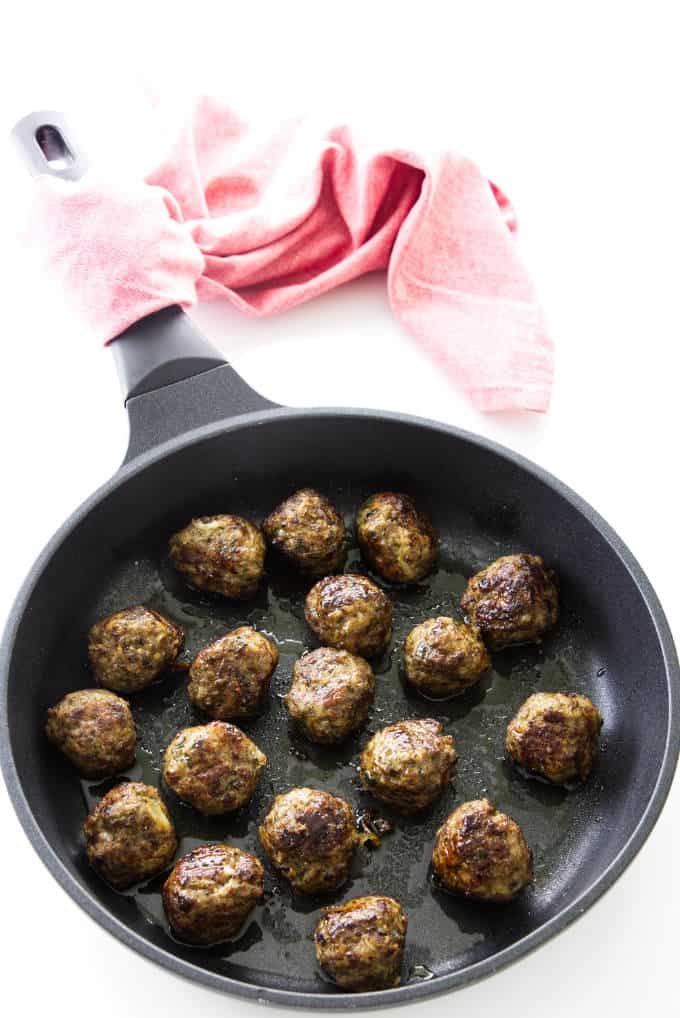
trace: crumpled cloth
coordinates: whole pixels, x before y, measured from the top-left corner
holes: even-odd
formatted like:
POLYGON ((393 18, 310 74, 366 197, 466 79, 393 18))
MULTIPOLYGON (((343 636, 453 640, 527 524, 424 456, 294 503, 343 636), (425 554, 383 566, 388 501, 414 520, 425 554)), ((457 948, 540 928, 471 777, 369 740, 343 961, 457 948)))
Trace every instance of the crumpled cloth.
POLYGON ((311 130, 303 119, 286 120, 264 134, 213 98, 200 99, 162 164, 139 183, 120 184, 93 170, 77 183, 44 176, 39 178, 34 220, 43 232, 40 242, 56 282, 75 302, 93 336, 106 343, 145 315, 175 303, 189 309, 197 300, 223 299, 252 316, 279 313, 367 272, 386 269, 389 300, 397 320, 482 412, 515 409, 545 411, 549 403, 553 371, 553 349, 542 311, 512 235, 517 225, 510 202, 470 160, 449 149, 425 156, 395 148, 385 150, 355 142, 347 126, 311 130))

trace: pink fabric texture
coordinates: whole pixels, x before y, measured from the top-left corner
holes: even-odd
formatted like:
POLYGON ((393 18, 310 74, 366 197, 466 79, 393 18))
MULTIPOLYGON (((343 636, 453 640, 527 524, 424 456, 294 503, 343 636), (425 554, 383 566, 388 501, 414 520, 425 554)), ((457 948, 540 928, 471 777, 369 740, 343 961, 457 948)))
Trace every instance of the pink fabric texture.
POLYGON ((481 411, 521 409, 545 412, 549 402, 553 370, 553 350, 542 312, 511 235, 516 226, 512 207, 499 189, 489 183, 471 161, 449 150, 427 158, 406 150, 377 150, 355 144, 347 127, 311 131, 302 120, 290 120, 264 136, 213 99, 202 99, 164 162, 141 184, 122 187, 93 172, 77 183, 41 178, 35 212, 48 231, 43 241, 53 275, 78 306, 93 334, 106 343, 148 313, 176 303, 188 308, 198 299, 225 299, 250 315, 263 316, 281 312, 371 270, 386 270, 389 299, 397 319, 481 411))

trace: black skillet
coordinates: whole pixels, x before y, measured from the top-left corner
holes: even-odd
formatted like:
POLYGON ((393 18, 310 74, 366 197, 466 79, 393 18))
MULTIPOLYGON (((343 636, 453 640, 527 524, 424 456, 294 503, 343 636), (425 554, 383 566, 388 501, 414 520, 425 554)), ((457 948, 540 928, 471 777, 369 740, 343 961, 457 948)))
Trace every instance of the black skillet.
MULTIPOLYGON (((599 898, 630 862, 649 834, 667 795, 679 752, 678 663, 662 608, 635 559, 603 519, 562 483, 513 452, 446 425, 393 413, 339 409, 300 410, 277 407, 251 390, 176 308, 168 308, 128 330, 112 347, 127 397, 131 443, 123 466, 59 530, 30 573, 11 613, 2 644, 2 766, 13 802, 32 844, 52 873, 83 909, 120 940, 175 972, 241 997, 282 1004, 345 1009, 403 1003, 466 985, 523 956, 569 924, 599 898), (282 654, 268 711, 247 729, 270 758, 265 778, 250 808, 235 818, 204 820, 167 795, 182 838, 181 852, 201 841, 222 839, 258 851, 256 828, 274 794, 297 784, 324 787, 345 797, 361 811, 376 806, 358 790, 354 762, 372 730, 398 718, 435 715, 455 734, 461 759, 456 786, 423 819, 406 821, 379 810, 396 824, 380 848, 361 850, 349 886, 335 899, 297 899, 269 871, 266 898, 236 942, 207 950, 190 949, 172 939, 163 924, 158 879, 128 895, 115 894, 90 871, 83 855, 80 830, 87 806, 110 785, 83 784, 43 738, 45 710, 68 690, 91 685, 83 653, 87 628, 98 615, 140 601, 159 607, 186 628, 188 654, 228 628, 247 620, 278 638, 282 654), (314 749, 290 730, 281 701, 294 659, 311 642, 302 618, 304 587, 273 562, 262 594, 246 606, 208 600, 187 589, 168 566, 164 550, 168 534, 195 514, 229 510, 259 521, 276 502, 302 484, 328 492, 348 518, 367 493, 387 488, 410 491, 430 513, 444 538, 439 570, 416 590, 392 588, 396 618, 394 650, 377 664, 378 695, 368 729, 340 751, 314 749), (527 549, 541 554, 560 574, 562 622, 541 648, 525 647, 496 654, 492 678, 457 702, 429 703, 406 693, 399 671, 399 644, 412 622, 435 612, 456 614, 465 577, 500 554, 527 549), (454 804, 485 793, 520 822, 535 853, 537 879, 532 888, 507 907, 472 906, 444 894, 432 883, 428 857, 435 829, 454 804), (353 996, 340 993, 318 975, 309 938, 321 905, 372 891, 400 898, 409 916, 408 945, 401 988, 353 996), (576 689, 590 695, 604 713, 603 752, 587 786, 567 792, 524 778, 503 761, 504 723, 531 690, 576 689)), ((175 731, 193 719, 179 676, 171 676, 133 701, 142 743, 131 775, 157 783, 160 752, 175 731)), ((83 168, 59 115, 42 113, 22 120, 16 134, 34 170, 75 178, 83 168)), ((352 548, 347 569, 365 568, 352 548)))

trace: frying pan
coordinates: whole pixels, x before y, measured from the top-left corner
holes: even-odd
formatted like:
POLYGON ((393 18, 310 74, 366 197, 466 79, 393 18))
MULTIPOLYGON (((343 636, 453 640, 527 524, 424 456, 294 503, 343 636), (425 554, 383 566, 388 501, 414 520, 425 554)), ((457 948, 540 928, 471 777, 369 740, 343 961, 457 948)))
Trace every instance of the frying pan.
MULTIPOLYGON (((336 1009, 404 1003, 463 986, 525 955, 568 925, 598 899, 630 862, 649 834, 666 798, 679 752, 678 664, 669 629, 656 596, 632 554, 602 518, 561 482, 515 453, 484 439, 433 421, 373 410, 293 409, 276 406, 250 389, 177 308, 168 308, 133 326, 112 345, 130 422, 130 445, 123 465, 61 528, 34 565, 10 614, 2 645, 1 763, 14 806, 31 842, 53 875, 86 912, 123 942, 172 971, 226 992, 265 1002, 336 1009), (81 782, 42 735, 46 709, 68 690, 91 685, 84 653, 87 628, 100 615, 139 601, 157 607, 185 627, 188 657, 219 633, 246 621, 277 638, 281 653, 268 710, 246 729, 270 759, 251 808, 230 818, 200 818, 165 791, 185 851, 201 842, 222 839, 258 852, 256 828, 275 794, 297 784, 325 788, 348 799, 366 818, 377 806, 358 789, 355 762, 372 731, 402 717, 436 716, 455 736, 461 760, 455 787, 417 821, 379 810, 395 827, 378 848, 361 848, 348 886, 333 898, 298 898, 268 870, 265 900, 236 942, 203 951, 177 943, 163 924, 159 878, 122 896, 103 884, 87 866, 79 833, 87 809, 112 783, 81 782), (382 489, 408 490, 430 513, 443 538, 440 568, 418 588, 388 588, 396 606, 393 649, 376 663, 378 692, 368 728, 338 750, 309 746, 290 728, 281 702, 296 655, 313 644, 302 619, 305 586, 273 561, 261 595, 245 605, 212 600, 189 590, 169 567, 165 551, 168 535, 195 514, 229 511, 259 521, 279 500, 303 484, 327 492, 347 518, 367 494, 382 489), (541 647, 519 647, 496 654, 491 677, 459 700, 433 703, 414 697, 403 684, 398 647, 413 623, 435 613, 456 615, 466 576, 501 554, 522 550, 540 553, 561 577, 562 618, 541 647), (445 895, 432 881, 428 862, 435 829, 455 804, 485 794, 520 823, 535 853, 536 883, 511 905, 482 907, 445 895), (372 891, 400 899, 410 919, 402 986, 391 990, 349 996, 325 982, 315 966, 311 933, 322 905, 372 891), (605 716, 602 749, 595 772, 583 788, 564 790, 524 778, 503 759, 504 725, 526 696, 537 689, 581 691, 592 697, 605 716)), ((131 776, 158 784, 162 749, 178 729, 196 719, 176 674, 134 698, 133 706, 141 742, 131 776)), ((43 112, 23 119, 15 133, 32 170, 75 179, 85 166, 60 114, 43 112)), ((354 547, 346 568, 365 569, 354 547)))

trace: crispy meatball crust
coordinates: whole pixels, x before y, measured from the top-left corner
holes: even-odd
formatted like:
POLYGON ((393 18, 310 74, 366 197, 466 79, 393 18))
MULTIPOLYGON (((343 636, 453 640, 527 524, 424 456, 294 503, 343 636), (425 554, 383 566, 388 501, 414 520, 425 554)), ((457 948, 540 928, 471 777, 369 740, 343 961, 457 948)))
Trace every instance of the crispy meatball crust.
POLYGON ((305 617, 308 624, 323 644, 365 657, 372 657, 382 652, 389 644, 392 634, 392 604, 386 594, 367 577, 357 574, 344 574, 335 576, 328 576, 316 583, 308 593, 305 604, 305 617))
POLYGON ((353 810, 345 801, 326 792, 309 788, 296 788, 276 797, 270 810, 259 829, 260 840, 272 865, 283 874, 297 891, 308 894, 329 892, 337 889, 347 880, 352 857, 358 842, 353 810))
POLYGON ((136 729, 128 702, 106 689, 84 689, 68 694, 48 711, 45 731, 48 738, 71 762, 83 776, 90 778, 101 778, 110 776, 128 768, 135 758, 136 740, 136 729))
POLYGON ((428 517, 418 510, 409 496, 392 492, 384 492, 372 495, 359 509, 356 516, 356 534, 363 555, 373 568, 387 580, 397 583, 415 583, 422 579, 432 570, 438 553, 439 537, 428 517))
POLYGON ((226 722, 214 721, 207 724, 186 728, 179 732, 165 750, 163 765, 163 776, 169 788, 180 798, 205 815, 217 815, 231 812, 245 805, 251 799, 267 761, 266 757, 252 741, 237 727, 226 722))
POLYGON ((511 644, 537 642, 545 632, 556 624, 559 614, 558 592, 553 572, 546 568, 542 558, 528 554, 517 554, 501 557, 469 580, 460 605, 469 620, 479 628, 486 643, 492 649, 500 649, 511 644))
POLYGON ((363 789, 404 813, 413 813, 425 808, 441 795, 450 783, 455 770, 457 755, 453 738, 443 734, 442 725, 436 720, 428 718, 400 722, 387 726, 375 734, 364 749, 360 759, 359 773, 363 789))
POLYGON ((83 828, 88 859, 92 867, 112 886, 121 890, 150 877, 167 867, 173 859, 178 844, 174 826, 163 801, 156 788, 139 782, 125 782, 116 786, 99 801, 87 818, 83 828))
POLYGON ((346 553, 346 532, 342 517, 327 498, 310 487, 296 492, 277 507, 263 522, 262 529, 269 544, 279 551, 301 571, 311 576, 322 576, 336 571, 343 563, 346 553))
POLYGON ((442 885, 451 892, 472 899, 501 903, 511 901, 533 878, 532 854, 517 823, 494 807, 487 798, 464 803, 452 812, 437 832, 432 857, 434 870, 442 885))
POLYGON ((213 844, 198 847, 181 858, 175 865, 163 887, 162 894, 164 909, 171 928, 178 938, 188 943, 204 945, 217 944, 233 937, 238 933, 264 892, 264 871, 261 863, 254 855, 224 844, 213 844))
POLYGON ((146 687, 159 678, 163 672, 174 664, 183 644, 184 635, 181 629, 154 610, 138 605, 117 612, 99 621, 90 629, 88 641, 88 654, 91 667, 97 681, 100 685, 117 692, 134 693, 146 687))
POLYGON ((315 928, 314 938, 317 961, 324 972, 341 988, 351 991, 364 991, 388 989, 399 985, 407 927, 407 919, 399 902, 390 897, 372 895, 353 899, 342 905, 325 909, 315 928))
POLYGON ((188 696, 197 707, 214 719, 221 720, 254 716, 261 710, 268 693, 270 679, 279 659, 278 648, 273 642, 249 626, 240 626, 201 650, 194 659, 189 670, 188 696))
POLYGON ((516 764, 526 771, 539 775, 556 784, 564 784, 588 779, 597 753, 598 741, 603 719, 599 711, 588 697, 576 694, 538 692, 528 698, 508 725, 506 733, 506 751, 516 764))
POLYGON ((404 646, 404 669, 408 681, 425 696, 440 698, 459 696, 479 681, 491 666, 490 657, 477 630, 449 617, 437 617, 426 621, 414 627, 407 636, 404 646))
POLYGON ((212 515, 195 518, 184 528, 172 536, 169 543, 170 555, 174 565, 190 585, 200 590, 218 594, 231 599, 246 600, 255 596, 263 576, 266 548, 264 538, 259 529, 247 520, 233 515, 212 515))
POLYGON ((323 744, 337 743, 345 739, 364 724, 374 697, 375 681, 372 669, 364 659, 342 650, 323 647, 305 655, 296 662, 293 669, 293 680, 285 701, 289 714, 311 741, 323 744))

